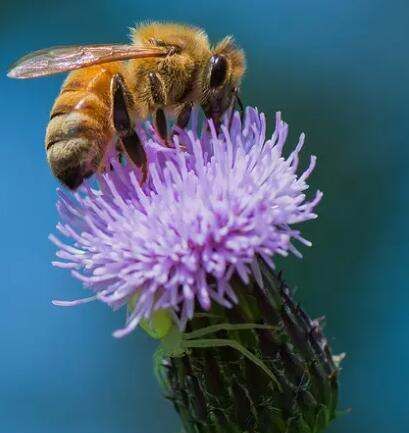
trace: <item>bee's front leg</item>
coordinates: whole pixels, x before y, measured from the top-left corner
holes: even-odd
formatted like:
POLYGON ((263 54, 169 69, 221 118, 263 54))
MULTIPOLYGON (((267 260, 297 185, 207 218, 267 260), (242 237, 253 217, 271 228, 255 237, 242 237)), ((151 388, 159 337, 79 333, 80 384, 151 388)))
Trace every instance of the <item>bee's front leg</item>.
POLYGON ((147 174, 147 160, 145 151, 132 123, 130 114, 133 110, 133 100, 131 95, 127 88, 126 84, 121 74, 115 74, 112 79, 111 84, 112 108, 112 119, 114 127, 120 139, 123 149, 130 159, 142 172, 142 182, 146 180, 147 174))
POLYGON ((245 112, 243 104, 241 99, 238 93, 238 89, 236 89, 235 92, 236 101, 239 107, 240 115, 242 120, 243 120, 245 112))
POLYGON ((236 105, 238 105, 238 107, 240 115, 240 119, 243 125, 245 111, 244 113, 244 107, 238 93, 238 88, 234 88, 236 89, 233 89, 233 93, 234 97, 233 96, 232 101, 229 109, 229 113, 228 128, 230 129, 232 125, 235 112, 236 112, 236 105))

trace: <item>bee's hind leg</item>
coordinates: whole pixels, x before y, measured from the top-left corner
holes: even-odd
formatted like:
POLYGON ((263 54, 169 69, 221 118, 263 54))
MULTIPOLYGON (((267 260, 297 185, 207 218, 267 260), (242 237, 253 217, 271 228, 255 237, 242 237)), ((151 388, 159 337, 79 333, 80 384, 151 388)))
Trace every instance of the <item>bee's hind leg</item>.
POLYGON ((119 137, 124 150, 129 158, 135 165, 141 169, 143 177, 142 181, 146 180, 147 174, 147 161, 146 154, 139 137, 136 132, 132 123, 130 113, 133 107, 133 102, 132 97, 127 88, 124 79, 119 73, 113 76, 111 84, 112 106, 112 117, 114 127, 119 137))

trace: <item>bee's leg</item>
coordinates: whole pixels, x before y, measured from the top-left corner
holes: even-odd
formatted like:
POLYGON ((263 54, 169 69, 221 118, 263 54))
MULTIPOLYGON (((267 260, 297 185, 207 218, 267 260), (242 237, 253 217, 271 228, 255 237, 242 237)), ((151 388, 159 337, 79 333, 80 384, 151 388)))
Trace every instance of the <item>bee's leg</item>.
POLYGON ((163 110, 164 109, 158 108, 153 114, 153 120, 154 126, 156 130, 160 137, 165 143, 167 146, 167 122, 165 114, 163 110))
POLYGON ((185 129, 188 124, 190 119, 193 106, 193 102, 186 102, 183 106, 178 115, 175 123, 171 133, 171 139, 172 143, 173 141, 174 136, 178 135, 179 131, 177 130, 181 129, 185 129))
POLYGON ((238 89, 236 87, 233 91, 234 93, 234 97, 232 100, 231 106, 229 109, 230 111, 229 116, 229 120, 228 124, 230 130, 233 120, 236 107, 236 103, 238 105, 239 109, 241 122, 243 123, 244 117, 244 107, 238 93, 238 89))
POLYGON ((228 110, 228 116, 229 116, 227 124, 228 124, 228 129, 230 130, 232 125, 235 112, 236 104, 236 99, 235 97, 232 101, 228 110))
POLYGON ((176 120, 176 126, 181 129, 184 129, 188 124, 190 119, 193 106, 193 102, 189 102, 185 103, 181 111, 180 111, 176 120))
MULTIPOLYGON (((165 94, 162 83, 157 73, 151 72, 148 75, 150 86, 152 100, 155 105, 159 107, 163 107, 166 101, 165 94)), ((153 120, 154 126, 158 134, 167 146, 168 145, 167 140, 168 139, 167 132, 167 122, 165 114, 162 108, 157 108, 153 115, 153 120)))
POLYGON ((241 123, 243 125, 244 120, 245 116, 245 112, 243 104, 240 97, 239 96, 237 92, 236 94, 236 100, 239 107, 241 123))
POLYGON ((209 121, 212 121, 216 134, 218 135, 220 131, 221 123, 221 118, 222 116, 219 110, 215 110, 215 104, 209 102, 205 104, 200 105, 202 106, 201 107, 205 116, 207 121, 206 121, 204 125, 206 131, 209 127, 209 121))
POLYGON ((142 170, 143 178, 142 182, 146 179, 147 173, 147 160, 145 151, 132 123, 130 113, 133 103, 132 98, 121 75, 117 73, 112 79, 111 85, 112 103, 112 117, 114 127, 120 139, 125 152, 133 163, 142 170))
POLYGON ((240 97, 239 96, 237 91, 236 93, 236 100, 238 104, 241 118, 243 121, 244 113, 244 107, 240 97))

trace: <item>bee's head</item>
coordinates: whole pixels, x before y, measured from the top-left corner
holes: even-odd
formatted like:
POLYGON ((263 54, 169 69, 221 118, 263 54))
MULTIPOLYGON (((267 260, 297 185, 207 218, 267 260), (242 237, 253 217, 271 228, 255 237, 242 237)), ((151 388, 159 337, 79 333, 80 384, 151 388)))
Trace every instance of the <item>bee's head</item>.
POLYGON ((205 75, 202 79, 204 86, 202 106, 206 116, 213 119, 216 124, 220 123, 221 117, 226 110, 230 107, 237 94, 245 68, 245 57, 244 52, 235 45, 234 40, 230 37, 226 37, 212 50, 210 59, 208 61, 205 70, 205 75))

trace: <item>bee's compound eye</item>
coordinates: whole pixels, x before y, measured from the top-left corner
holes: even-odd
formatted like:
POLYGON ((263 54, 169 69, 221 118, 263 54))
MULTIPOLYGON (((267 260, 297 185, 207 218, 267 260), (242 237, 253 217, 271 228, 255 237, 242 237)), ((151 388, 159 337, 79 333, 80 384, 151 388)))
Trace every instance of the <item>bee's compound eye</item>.
POLYGON ((214 88, 218 87, 223 84, 226 78, 227 72, 227 61, 225 57, 221 55, 213 55, 210 60, 210 88, 214 88))

